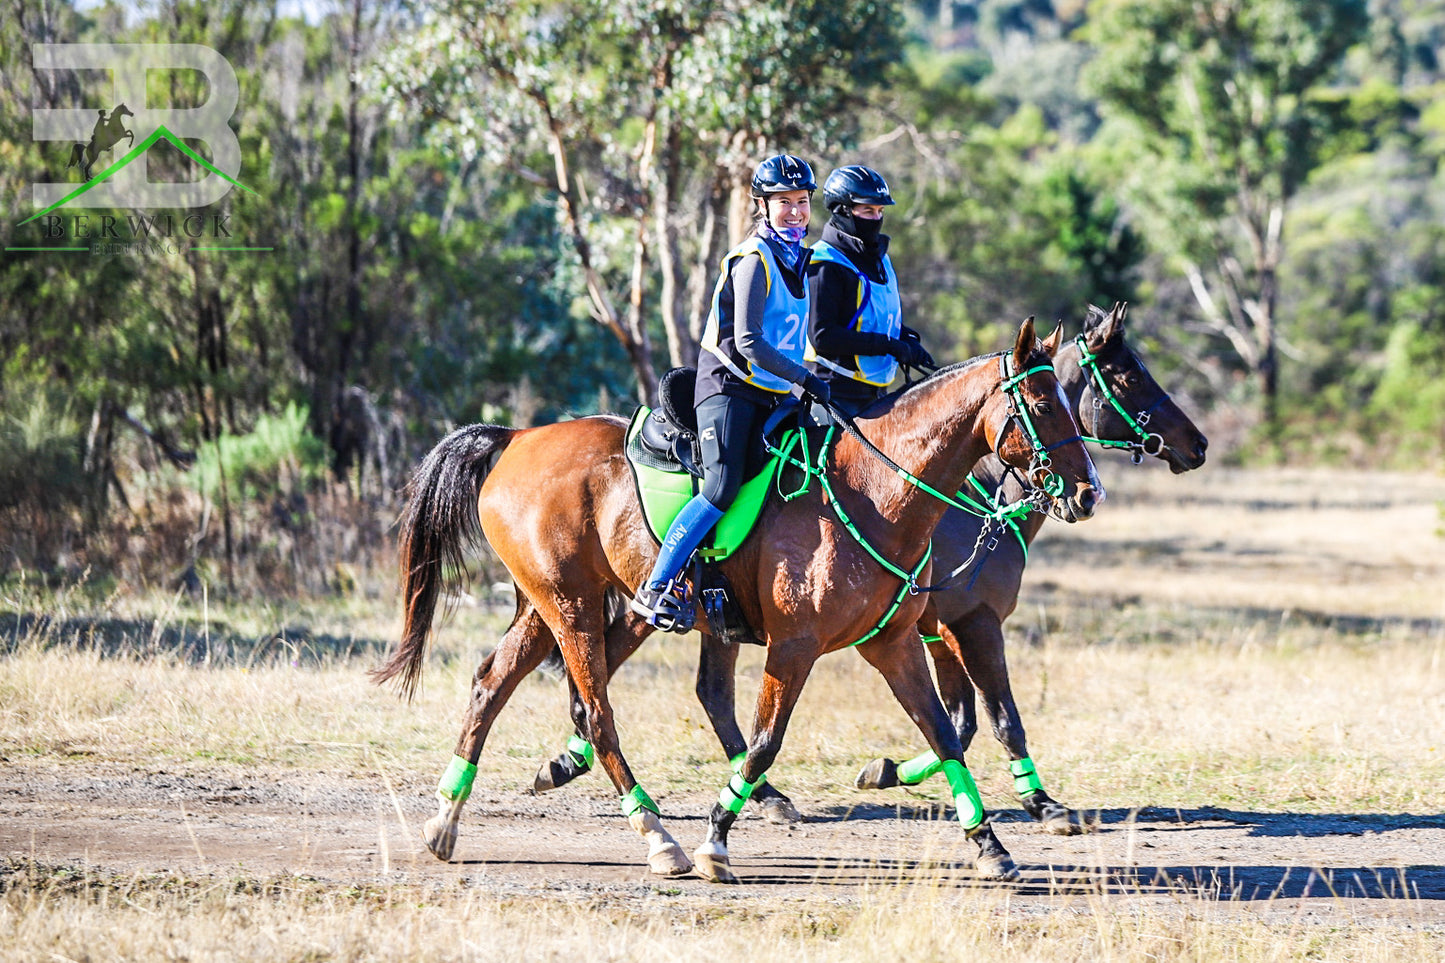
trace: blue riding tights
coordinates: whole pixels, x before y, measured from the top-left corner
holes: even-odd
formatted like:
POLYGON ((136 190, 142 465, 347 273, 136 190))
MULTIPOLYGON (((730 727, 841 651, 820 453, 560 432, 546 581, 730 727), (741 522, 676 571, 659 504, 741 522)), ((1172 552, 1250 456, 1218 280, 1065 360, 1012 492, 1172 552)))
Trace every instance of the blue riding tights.
POLYGON ((672 523, 662 543, 660 551, 646 584, 659 592, 675 578, 714 525, 724 515, 724 510, 716 507, 701 493, 693 497, 681 510, 672 523))

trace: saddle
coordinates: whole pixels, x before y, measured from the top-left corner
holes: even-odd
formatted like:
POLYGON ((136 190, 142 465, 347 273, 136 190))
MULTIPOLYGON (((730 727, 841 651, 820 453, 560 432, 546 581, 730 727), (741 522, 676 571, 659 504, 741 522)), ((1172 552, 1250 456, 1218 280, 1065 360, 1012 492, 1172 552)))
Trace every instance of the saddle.
POLYGON ((628 458, 634 463, 666 472, 684 471, 695 478, 703 478, 694 398, 697 372, 693 367, 672 368, 664 374, 659 385, 659 407, 647 413, 635 438, 629 437, 628 458))
MULTIPOLYGON (((625 450, 648 528, 659 545, 680 509, 701 490, 702 468, 694 399, 696 369, 685 367, 671 369, 660 379, 658 408, 638 407, 629 426, 625 450)), ((779 458, 768 454, 761 432, 748 452, 745 481, 735 500, 711 532, 708 542, 698 549, 693 580, 714 634, 728 642, 759 642, 732 600, 732 589, 717 564, 731 556, 749 536, 766 503, 782 464, 779 458)), ((790 434, 798 432, 796 405, 774 412, 765 431, 782 436, 772 446, 782 451, 790 434)))

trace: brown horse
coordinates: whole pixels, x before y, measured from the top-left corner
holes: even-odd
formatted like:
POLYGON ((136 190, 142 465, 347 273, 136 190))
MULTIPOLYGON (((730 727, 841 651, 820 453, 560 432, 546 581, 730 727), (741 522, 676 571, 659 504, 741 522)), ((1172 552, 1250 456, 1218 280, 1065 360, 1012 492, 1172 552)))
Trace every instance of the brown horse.
MULTIPOLYGON (((1051 365, 1061 332, 1038 342, 1031 318, 1020 327, 1013 351, 942 369, 858 422, 867 441, 913 467, 910 482, 851 435, 842 436, 802 497, 767 505, 752 538, 723 565, 744 615, 768 647, 752 743, 710 816, 708 839, 696 853, 701 873, 715 881, 733 881, 726 848, 728 830, 780 749, 789 718, 816 659, 852 644, 879 672, 943 763, 965 829, 979 849, 976 865, 986 877, 1011 877, 1015 867, 985 817, 953 727, 933 688, 915 626, 927 597, 912 591, 929 576, 928 541, 946 506, 919 486, 955 492, 977 461, 991 451, 1053 492, 1051 505, 1071 519, 1089 517, 1103 494, 1051 365), (828 604, 846 589, 851 605, 828 604)), ((478 529, 508 568, 518 591, 518 610, 512 626, 478 671, 451 765, 439 784, 440 812, 424 827, 424 839, 437 858, 450 859, 484 739, 518 682, 541 662, 556 639, 584 710, 583 729, 620 795, 629 823, 649 842, 649 868, 660 875, 677 875, 693 868, 621 754, 608 695, 610 653, 631 652, 648 634, 624 619, 609 620, 607 601, 641 583, 658 549, 643 520, 623 451, 625 425, 619 418, 592 417, 523 431, 479 424, 455 431, 431 451, 417 471, 402 526, 401 567, 406 608, 402 642, 373 676, 380 683, 396 677, 409 696, 418 682, 436 603, 478 529)))
MULTIPOLYGON (((1083 828, 1077 813, 1052 800, 1038 779, 1009 682, 1002 625, 1017 605, 1029 545, 1046 519, 1042 513, 1030 512, 1010 529, 1001 520, 985 521, 988 507, 980 492, 1001 493, 1004 500, 1018 504, 1024 488, 1005 464, 990 455, 978 464, 966 489, 984 506, 985 514, 948 510, 933 535, 935 572, 947 572, 972 560, 949 586, 934 594, 921 624, 926 637, 940 639, 929 645, 942 698, 965 750, 978 729, 974 690, 981 694, 996 737, 1006 746, 1024 809, 1053 832, 1070 834, 1083 828), (994 545, 980 558, 972 557, 986 523, 983 546, 994 545)), ((1091 305, 1079 338, 1060 349, 1054 365, 1075 417, 1089 432, 1088 440, 1107 447, 1131 450, 1136 459, 1146 453, 1167 462, 1176 474, 1201 466, 1208 441, 1152 377, 1125 339, 1126 306, 1119 304, 1107 313, 1091 305)), ((739 648, 703 635, 696 693, 730 759, 746 748, 735 714, 734 671, 739 648)), ((917 783, 939 770, 931 752, 900 766, 891 759, 874 759, 858 776, 858 788, 878 788, 917 783)), ((534 786, 541 792, 564 784, 588 770, 584 746, 576 744, 540 768, 534 786)), ((768 782, 756 789, 752 797, 770 821, 789 824, 801 818, 788 798, 768 782)))

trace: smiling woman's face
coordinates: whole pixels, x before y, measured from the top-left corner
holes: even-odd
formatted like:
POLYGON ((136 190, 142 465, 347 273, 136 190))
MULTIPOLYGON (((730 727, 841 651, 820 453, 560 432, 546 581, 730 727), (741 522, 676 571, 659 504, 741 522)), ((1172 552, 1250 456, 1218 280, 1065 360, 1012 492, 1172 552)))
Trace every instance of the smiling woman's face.
POLYGON ((811 216, 810 192, 803 190, 796 190, 769 195, 765 202, 767 217, 773 229, 807 227, 811 216))

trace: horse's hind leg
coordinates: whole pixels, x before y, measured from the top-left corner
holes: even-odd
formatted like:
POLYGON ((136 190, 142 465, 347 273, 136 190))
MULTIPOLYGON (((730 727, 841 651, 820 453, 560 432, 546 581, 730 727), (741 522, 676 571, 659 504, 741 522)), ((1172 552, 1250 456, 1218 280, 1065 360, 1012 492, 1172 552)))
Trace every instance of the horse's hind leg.
POLYGON ((754 735, 744 760, 720 794, 710 813, 708 833, 704 842, 694 853, 700 874, 715 882, 734 883, 739 881, 731 870, 727 846, 729 831, 750 796, 763 781, 781 746, 788 722, 812 667, 819 654, 812 640, 799 640, 770 644, 757 701, 754 735))
MULTIPOLYGON (((533 792, 540 793, 557 788, 590 771, 595 758, 594 748, 586 737, 586 708, 574 682, 568 674, 570 716, 574 724, 574 732, 563 751, 540 766, 534 778, 533 792)), ((632 614, 625 604, 617 604, 609 597, 607 610, 609 614, 606 635, 606 645, 609 680, 654 630, 645 620, 632 614)), ((560 664, 560 671, 566 675, 565 662, 559 648, 552 650, 560 664)))
POLYGON ((1070 835, 1086 831, 1090 827, 1079 813, 1054 800, 1045 790, 1029 753, 1025 731, 1011 690, 1005 652, 1005 641, 1001 624, 991 609, 980 607, 962 619, 956 620, 941 630, 946 642, 955 648, 981 696, 995 736, 1008 752, 1015 789, 1026 812, 1053 834, 1070 835))
POLYGON ((438 785, 439 812, 423 826, 423 838, 431 852, 440 860, 449 860, 455 847, 461 811, 470 793, 478 759, 491 726, 521 679, 541 662, 551 645, 551 635, 533 607, 522 600, 517 615, 495 651, 483 659, 475 674, 461 734, 449 766, 438 785))
MULTIPOLYGON (((698 672, 695 692, 735 772, 739 770, 748 749, 736 718, 735 671, 740 646, 724 642, 704 633, 701 637, 698 672)), ((753 790, 751 801, 757 804, 769 822, 781 825, 792 825, 801 821, 802 817, 789 799, 769 782, 763 782, 753 790)))
POLYGON ((911 626, 886 638, 880 635, 858 647, 860 654, 882 674, 898 702, 918 727, 938 757, 953 796, 959 821, 980 850, 974 864, 980 875, 988 879, 1010 879, 1018 876, 1013 860, 994 833, 987 819, 976 786, 963 761, 962 745, 933 687, 916 628, 911 626))
POLYGON ((621 807, 630 824, 649 844, 648 865, 653 873, 665 876, 681 875, 692 870, 692 864, 683 850, 663 826, 656 804, 635 780, 621 752, 607 689, 610 676, 601 604, 594 606, 572 602, 567 606, 570 619, 564 619, 560 609, 548 613, 548 623, 556 634, 583 709, 583 727, 599 762, 612 780, 620 796, 621 807))

